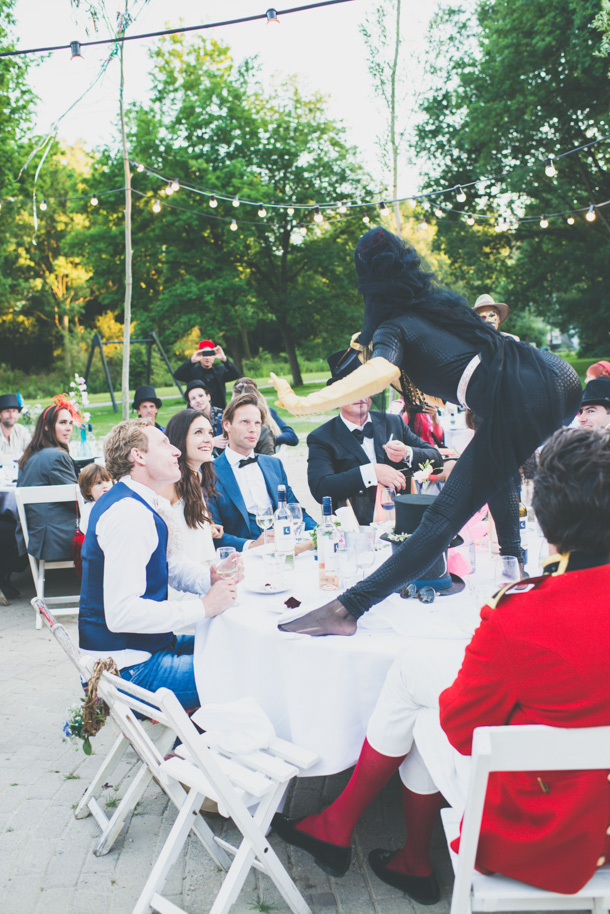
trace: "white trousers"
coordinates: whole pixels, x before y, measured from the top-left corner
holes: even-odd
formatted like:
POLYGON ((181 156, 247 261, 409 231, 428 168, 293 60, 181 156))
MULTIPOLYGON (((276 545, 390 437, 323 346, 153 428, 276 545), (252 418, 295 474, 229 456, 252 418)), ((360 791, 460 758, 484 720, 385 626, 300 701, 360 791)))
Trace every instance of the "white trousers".
POLYGON ((439 694, 453 683, 460 669, 468 640, 417 639, 399 654, 388 672, 375 708, 368 724, 367 740, 376 751, 386 756, 407 756, 398 770, 403 784, 415 793, 428 794, 440 791, 453 808, 464 809, 470 758, 462 756, 451 746, 440 725, 439 714, 439 694))

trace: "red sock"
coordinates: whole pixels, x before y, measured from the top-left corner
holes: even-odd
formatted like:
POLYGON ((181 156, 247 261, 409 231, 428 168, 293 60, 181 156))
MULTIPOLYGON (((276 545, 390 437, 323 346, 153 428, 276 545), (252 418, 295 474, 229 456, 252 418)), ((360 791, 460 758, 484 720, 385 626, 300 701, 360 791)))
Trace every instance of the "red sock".
POLYGON ((439 792, 432 794, 416 794, 402 784, 403 806, 407 839, 403 848, 396 852, 388 864, 388 868, 407 875, 420 876, 429 876, 432 872, 430 849, 433 830, 437 815, 444 803, 443 795, 439 792))
POLYGON ((306 817, 298 826, 299 830, 325 841, 342 846, 349 846, 354 828, 363 813, 400 765, 405 756, 394 757, 382 755, 372 748, 365 738, 357 764, 348 785, 336 800, 322 813, 306 817))

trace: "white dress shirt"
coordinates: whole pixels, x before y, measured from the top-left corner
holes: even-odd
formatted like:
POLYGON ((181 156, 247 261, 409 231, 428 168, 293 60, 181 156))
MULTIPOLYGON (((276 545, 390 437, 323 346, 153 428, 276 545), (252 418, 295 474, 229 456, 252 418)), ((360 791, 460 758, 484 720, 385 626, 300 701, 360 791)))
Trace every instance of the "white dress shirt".
MULTIPOLYGON (((366 488, 377 485, 377 478, 374 467, 377 462, 375 450, 374 438, 370 438, 364 437, 361 446, 370 462, 360 467, 363 483, 366 488)), ((340 413, 340 417, 343 422, 351 433, 356 429, 362 430, 367 422, 371 421, 369 412, 361 425, 355 424, 348 420, 340 413)), ((413 452, 411 447, 407 446, 407 452, 403 461, 406 466, 410 466, 412 460, 413 452)))
MULTIPOLYGON (((114 632, 160 633, 180 630, 205 618, 205 609, 200 598, 158 601, 143 597, 146 587, 146 567, 159 542, 153 514, 136 499, 127 497, 113 504, 98 520, 96 531, 98 543, 104 554, 104 573, 103 588, 106 626, 114 632)), ((209 569, 180 556, 170 555, 168 559, 169 582, 174 589, 195 594, 206 594, 210 588, 209 569)), ((151 652, 127 649, 111 654, 119 668, 142 663, 150 658, 151 652)), ((125 476, 121 481, 154 508, 158 497, 152 489, 125 476)), ((108 656, 108 652, 82 651, 86 655, 98 658, 108 656)))

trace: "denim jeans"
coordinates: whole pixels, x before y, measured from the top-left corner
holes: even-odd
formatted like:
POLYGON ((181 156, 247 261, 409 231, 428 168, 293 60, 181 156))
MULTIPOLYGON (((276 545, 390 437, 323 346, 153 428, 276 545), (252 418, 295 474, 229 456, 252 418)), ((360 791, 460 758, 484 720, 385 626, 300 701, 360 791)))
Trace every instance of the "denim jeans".
POLYGON ((141 687, 153 692, 162 687, 170 689, 176 696, 185 709, 190 710, 198 708, 201 704, 197 692, 194 674, 193 654, 194 648, 194 636, 190 635, 177 636, 172 646, 153 654, 147 661, 130 667, 123 668, 120 672, 121 677, 141 687))

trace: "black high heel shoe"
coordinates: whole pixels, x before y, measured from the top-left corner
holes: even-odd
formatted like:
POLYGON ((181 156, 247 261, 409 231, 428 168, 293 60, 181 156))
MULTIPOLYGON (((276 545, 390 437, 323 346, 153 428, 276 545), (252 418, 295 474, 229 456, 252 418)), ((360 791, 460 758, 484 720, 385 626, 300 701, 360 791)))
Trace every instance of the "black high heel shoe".
POLYGON ((285 841, 306 851, 312 855, 316 864, 324 871, 333 877, 342 877, 350 867, 352 853, 351 848, 333 844, 316 838, 298 830, 296 826, 304 819, 291 818, 277 812, 272 821, 272 826, 275 832, 285 841))

